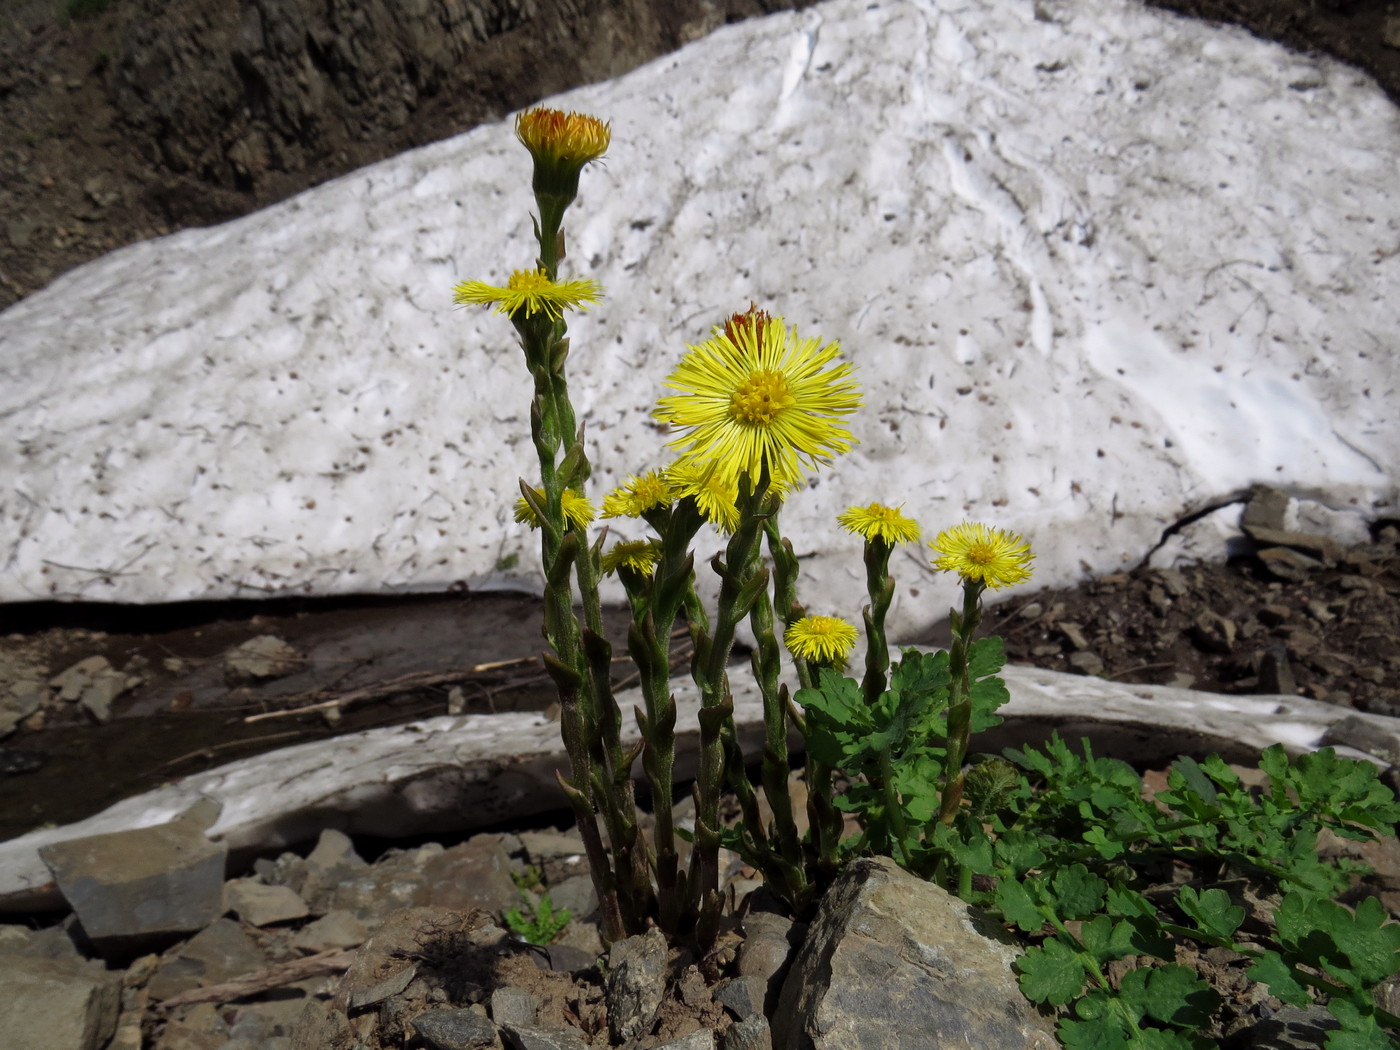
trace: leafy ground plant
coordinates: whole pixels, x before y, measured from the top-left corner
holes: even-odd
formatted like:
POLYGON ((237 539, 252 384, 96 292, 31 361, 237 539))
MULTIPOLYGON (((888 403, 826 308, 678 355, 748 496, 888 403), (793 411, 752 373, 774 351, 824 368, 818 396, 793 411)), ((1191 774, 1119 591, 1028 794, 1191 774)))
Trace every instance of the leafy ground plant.
POLYGON ((572 920, 571 912, 565 908, 555 911, 547 891, 537 896, 526 886, 518 886, 523 906, 507 909, 503 916, 507 926, 525 942, 535 945, 546 945, 553 942, 572 920))

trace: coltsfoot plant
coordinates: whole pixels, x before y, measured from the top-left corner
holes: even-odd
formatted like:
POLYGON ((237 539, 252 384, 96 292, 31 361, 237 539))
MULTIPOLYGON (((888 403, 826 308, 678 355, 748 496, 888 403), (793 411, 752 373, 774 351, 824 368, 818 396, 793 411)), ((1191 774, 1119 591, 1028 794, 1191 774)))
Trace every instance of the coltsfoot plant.
POLYGON ((755 305, 716 322, 707 340, 685 347, 653 412, 672 431, 667 450, 602 499, 600 512, 628 537, 610 544, 588 488, 593 468, 568 387, 568 313, 598 304, 604 290, 589 276, 565 276, 564 216, 575 201, 582 171, 611 146, 611 127, 593 116, 533 108, 517 117, 516 134, 532 157, 537 258, 499 285, 467 280, 455 288, 457 303, 493 306, 513 323, 531 383, 532 477, 521 480, 515 519, 540 532, 547 667, 558 690, 569 772, 559 778, 583 836, 608 943, 657 924, 672 937, 712 943, 719 920, 718 848, 735 849, 797 913, 810 912, 845 857, 876 850, 1001 915, 1032 942, 1021 963, 1022 987, 1031 999, 1061 1009, 1060 1038, 1071 1048, 1151 1050, 1205 1046, 1218 1016, 1218 992, 1176 955, 1183 945, 1219 946, 1250 960, 1249 975, 1287 1003, 1325 1002, 1341 1026, 1328 1036, 1331 1050, 1387 1047, 1396 1019, 1376 1008, 1369 990, 1400 967, 1400 931, 1372 901, 1348 910, 1332 900, 1353 872, 1317 858, 1320 832, 1361 840, 1400 819, 1400 809, 1370 767, 1322 751, 1290 762, 1279 748, 1263 756, 1270 790, 1251 793, 1219 758, 1178 761, 1165 792, 1148 801, 1132 768, 1058 741, 991 759, 970 754, 972 735, 996 724, 1007 697, 1000 640, 976 637, 984 593, 1028 580, 1034 555, 1020 535, 969 521, 946 528, 931 541, 934 568, 957 574, 963 592, 946 653, 907 652, 892 668, 884 624, 896 588, 888 566, 894 546, 919 541, 922 527, 899 507, 876 503, 848 508, 838 523, 863 541, 865 665, 859 681, 843 674, 860 632, 836 610, 808 611, 798 600, 798 559, 779 519, 809 479, 856 443, 847 423, 861 395, 838 343, 811 337, 755 305), (690 861, 682 867, 671 813, 677 708, 670 690, 669 638, 682 621, 695 647, 690 670, 701 697, 699 765, 690 861), (624 714, 610 687, 614 645, 605 635, 598 581, 610 573, 622 582, 632 614, 625 645, 640 674, 639 741, 624 745, 624 714), (756 640, 750 669, 764 708, 760 783, 750 783, 737 741, 729 667, 736 631, 745 622, 756 640), (789 789, 791 730, 803 735, 808 827, 800 834, 789 789), (635 801, 638 762, 655 806, 653 831, 644 834, 635 801), (1252 917, 1232 893, 1244 885, 1273 905, 1272 913, 1252 917), (729 829, 718 818, 722 791, 736 795, 743 820, 729 829), (714 572, 720 595, 712 608, 699 598, 696 571, 714 572), (706 524, 722 536, 722 550, 696 556, 706 524), (856 815, 862 832, 842 842, 843 812, 856 815), (784 682, 783 644, 796 682, 784 682))

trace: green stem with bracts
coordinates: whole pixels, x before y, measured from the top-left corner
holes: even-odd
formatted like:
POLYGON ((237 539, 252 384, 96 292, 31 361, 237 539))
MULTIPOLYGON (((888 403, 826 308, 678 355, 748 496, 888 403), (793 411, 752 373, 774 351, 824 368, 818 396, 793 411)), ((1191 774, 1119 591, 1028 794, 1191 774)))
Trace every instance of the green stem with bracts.
POLYGON ((945 825, 952 825, 962 801, 965 778, 963 767, 967 755, 972 711, 968 653, 981 619, 980 597, 986 585, 980 580, 965 577, 962 581, 964 594, 962 611, 950 610, 952 641, 949 651, 950 690, 947 723, 947 755, 940 801, 939 821, 945 825))

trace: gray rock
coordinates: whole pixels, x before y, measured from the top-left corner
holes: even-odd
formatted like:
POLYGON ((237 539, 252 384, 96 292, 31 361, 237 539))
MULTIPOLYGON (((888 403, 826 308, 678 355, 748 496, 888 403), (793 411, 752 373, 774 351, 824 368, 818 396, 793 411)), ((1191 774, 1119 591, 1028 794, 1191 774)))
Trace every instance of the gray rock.
POLYGON ((730 1011, 736 1019, 741 1021, 756 1016, 763 1016, 765 1012, 765 1002, 768 991, 768 981, 763 977, 755 975, 735 977, 722 982, 714 989, 713 997, 730 1011))
POLYGON ((520 1026, 504 1026, 502 1030, 507 1044, 515 1050, 588 1050, 588 1045, 576 1029, 549 1029, 520 1026))
POLYGON ((268 635, 250 639, 226 653, 224 663, 226 680, 233 684, 245 683, 282 677, 301 669, 303 662, 302 655, 282 639, 268 635))
POLYGON ((150 979, 147 986, 153 998, 166 999, 197 987, 224 982, 265 967, 270 961, 256 943, 237 922, 224 918, 211 924, 162 961, 157 972, 150 979))
POLYGON ((586 873, 565 878, 558 883, 553 883, 548 886, 551 903, 556 910, 568 910, 574 920, 586 921, 595 914, 598 908, 598 900, 591 876, 586 873))
POLYGON ((293 890, 284 886, 266 885, 254 879, 234 879, 225 884, 225 908, 235 913, 244 921, 258 927, 302 918, 310 914, 306 902, 293 890))
POLYGON ((712 1030, 701 1028, 660 1045, 655 1050, 715 1050, 715 1037, 712 1030))
POLYGON ((587 874, 588 869, 584 846, 581 838, 576 831, 562 832, 548 830, 521 832, 518 837, 526 852, 528 862, 539 869, 546 886, 554 886, 575 875, 587 874))
POLYGON ((728 1029, 723 1040, 723 1050, 772 1050, 773 1046, 772 1035, 769 1023, 766 1017, 760 1015, 737 1022, 728 1029))
POLYGON ((293 947, 313 954, 333 948, 346 949, 358 946, 366 940, 371 928, 349 911, 337 909, 309 924, 293 935, 291 942, 293 947))
POLYGON ((476 1011, 469 1009, 436 1009, 420 1014, 411 1022, 427 1050, 484 1050, 501 1046, 496 1025, 476 1011))
POLYGON ((0 690, 0 738, 6 736, 14 730, 20 721, 37 711, 42 703, 43 691, 41 683, 26 682, 15 683, 7 690, 0 690))
POLYGON ((124 692, 140 683, 141 679, 116 670, 104 656, 91 656, 73 665, 50 680, 50 686, 59 690, 60 699, 77 702, 99 722, 109 721, 112 701, 124 692))
POLYGON ((854 861, 840 874, 825 898, 787 977, 774 1016, 773 1045, 782 1050, 924 1050, 956 1046, 961 1050, 1057 1050, 1052 1019, 1041 1017, 1020 992, 1012 965, 1020 951, 998 924, 936 886, 901 871, 891 859, 854 861))
POLYGON ((615 1038, 621 1042, 643 1035, 653 1023, 664 995, 668 950, 664 935, 654 926, 644 934, 626 938, 613 944, 609 952, 609 969, 606 993, 609 1025, 615 1038))
POLYGON ((98 1050, 106 1044, 115 1030, 120 1004, 120 974, 76 962, 0 955, 0 1030, 6 1050, 98 1050))
POLYGON ((792 920, 774 913, 759 911, 744 917, 742 929, 746 938, 739 949, 736 964, 736 973, 742 977, 756 977, 765 982, 769 994, 776 996, 797 944, 801 943, 804 929, 795 927, 792 920))
POLYGON ((1326 1008, 1315 1005, 1305 1008, 1286 1005, 1269 1018, 1262 1020, 1241 1034, 1238 1044, 1241 1050, 1319 1050, 1325 1045, 1329 1032, 1339 1029, 1340 1025, 1326 1008))
POLYGON ((96 948, 123 951, 144 937, 182 934, 202 929, 221 914, 227 845, 208 841, 202 819, 191 817, 152 827, 69 840, 42 847, 39 853, 96 948))
POLYGON ((503 1026, 509 1024, 517 1026, 532 1027, 537 1024, 540 1005, 540 1000, 536 995, 522 988, 504 987, 495 989, 491 994, 490 1003, 491 1019, 498 1025, 503 1026))
POLYGON ((518 903, 518 891, 510 875, 510 861, 496 836, 478 836, 428 859, 422 869, 427 883, 427 898, 421 904, 468 911, 476 907, 497 914, 518 903))

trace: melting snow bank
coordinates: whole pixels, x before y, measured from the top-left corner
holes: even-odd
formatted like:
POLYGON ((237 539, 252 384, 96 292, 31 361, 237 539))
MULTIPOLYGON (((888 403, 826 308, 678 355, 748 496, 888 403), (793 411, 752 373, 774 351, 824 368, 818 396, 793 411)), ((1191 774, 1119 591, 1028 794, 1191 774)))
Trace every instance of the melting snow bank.
MULTIPOLYGON (((488 716, 442 717, 300 745, 234 762, 122 802, 87 820, 22 836, 0 844, 0 915, 62 907, 62 899, 37 851, 47 844, 91 835, 167 823, 207 799, 222 807, 208 835, 226 841, 237 859, 310 840, 327 828, 391 838, 467 830, 564 807, 553 771, 567 767, 556 724, 536 715, 505 714, 488 716)), ((1400 719, 1367 715, 1296 696, 1235 697, 1149 685, 1130 685, 1025 667, 1007 667, 1004 672, 1012 700, 1002 709, 1006 724, 977 738, 980 751, 1043 740, 1053 727, 1072 743, 1085 734, 1094 740, 1096 753, 1151 763, 1168 761, 1181 753, 1219 753, 1233 760, 1248 760, 1276 741, 1295 754, 1323 745, 1388 765, 1400 751, 1400 719)), ((678 715, 677 779, 694 776, 698 738, 696 694, 689 680, 675 679, 678 715)), ((762 750, 762 708, 751 682, 736 677, 735 715, 745 753, 756 757, 762 750)), ((618 697, 624 712, 642 701, 636 690, 618 697)), ((628 740, 636 740, 635 724, 627 721, 628 740)))
MULTIPOLYGON (((588 171, 569 229, 569 271, 599 277, 609 298, 574 324, 573 384, 603 488, 659 462, 661 440, 648 413, 681 347, 751 300, 843 345, 866 391, 857 449, 790 502, 784 522, 804 560, 804 601, 816 611, 858 615, 859 547, 833 521, 851 503, 900 502, 931 531, 968 517, 1025 532, 1039 554, 1035 587, 1137 563, 1173 522, 1261 481, 1316 499, 1354 525, 1395 505, 1400 426, 1390 348, 1400 341, 1399 120, 1378 87, 1349 67, 1124 0, 993 1, 943 10, 917 0, 835 1, 730 27, 619 79, 551 100, 612 119, 615 139, 607 164, 588 171)), ((52 598, 139 602, 293 593, 333 594, 530 583, 535 540, 510 518, 519 475, 532 475, 524 366, 503 318, 450 307, 454 281, 502 278, 531 259, 527 156, 501 123, 386 160, 241 220, 132 246, 83 267, 0 315, 0 408, 10 439, 0 444, 0 601, 52 598)), ((914 602, 932 572, 921 551, 902 550, 891 631, 910 634, 942 616, 947 600, 914 602)))

